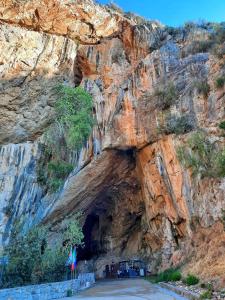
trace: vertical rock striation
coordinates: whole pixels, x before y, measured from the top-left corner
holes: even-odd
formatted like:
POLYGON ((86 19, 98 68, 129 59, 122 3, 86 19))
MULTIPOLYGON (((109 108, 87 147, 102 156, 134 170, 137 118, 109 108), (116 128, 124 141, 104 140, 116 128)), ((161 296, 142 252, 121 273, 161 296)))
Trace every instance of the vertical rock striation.
POLYGON ((225 208, 225 178, 208 178, 194 177, 191 170, 183 167, 177 158, 177 147, 186 144, 193 131, 201 128, 206 132, 209 139, 219 147, 224 147, 224 138, 218 124, 225 119, 225 90, 216 88, 214 82, 224 71, 224 60, 207 53, 193 53, 189 50, 194 40, 208 40, 210 33, 206 28, 182 29, 172 32, 156 22, 137 21, 112 10, 87 1, 52 0, 24 1, 7 0, 0 5, 1 46, 0 55, 1 86, 0 97, 0 143, 5 145, 1 147, 0 168, 0 197, 2 222, 1 226, 2 242, 6 242, 13 222, 25 215, 25 230, 34 223, 43 222, 51 225, 55 232, 63 219, 70 218, 79 210, 84 210, 84 225, 86 244, 83 259, 94 257, 100 272, 109 259, 118 260, 138 256, 146 260, 152 272, 186 263, 185 271, 192 271, 206 279, 224 280, 224 251, 225 235, 222 221, 225 208), (53 106, 57 97, 53 89, 56 84, 63 83, 75 86, 81 84, 93 97, 97 123, 87 145, 73 161, 75 169, 69 177, 61 191, 55 195, 50 196, 38 185, 35 167, 39 153, 38 138, 54 118, 53 106), (173 87, 171 103, 164 103, 160 97, 160 90, 168 94, 168 86, 173 87), (185 131, 177 133, 173 130, 180 119, 185 120, 185 131), (198 91, 198 83, 207 83, 207 95, 198 91), (210 245, 209 255, 204 251, 210 245), (213 261, 215 266, 211 272, 213 261))

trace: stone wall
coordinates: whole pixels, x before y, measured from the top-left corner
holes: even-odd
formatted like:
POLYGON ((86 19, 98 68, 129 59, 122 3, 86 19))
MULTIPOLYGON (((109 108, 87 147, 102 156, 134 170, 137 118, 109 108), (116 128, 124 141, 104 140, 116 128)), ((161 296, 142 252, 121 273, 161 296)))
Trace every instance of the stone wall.
POLYGON ((86 274, 79 275, 78 279, 61 282, 59 282, 37 285, 33 285, 22 287, 7 289, 0 290, 0 299, 3 300, 22 300, 20 299, 27 300, 44 300, 57 299, 62 298, 67 296, 67 290, 72 290, 77 293, 78 291, 86 288, 95 283, 95 277, 93 273, 88 273, 86 274))

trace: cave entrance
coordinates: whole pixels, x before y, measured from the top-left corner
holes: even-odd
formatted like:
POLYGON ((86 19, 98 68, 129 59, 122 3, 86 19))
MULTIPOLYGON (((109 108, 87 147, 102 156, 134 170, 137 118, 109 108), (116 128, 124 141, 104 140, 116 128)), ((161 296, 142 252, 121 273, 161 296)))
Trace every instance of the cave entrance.
POLYGON ((85 223, 83 227, 84 239, 84 248, 81 248, 79 252, 78 253, 78 259, 81 260, 88 260, 92 258, 94 256, 99 255, 99 250, 100 252, 99 245, 99 241, 96 239, 99 235, 99 229, 100 231, 99 224, 99 216, 93 213, 87 216, 85 223))

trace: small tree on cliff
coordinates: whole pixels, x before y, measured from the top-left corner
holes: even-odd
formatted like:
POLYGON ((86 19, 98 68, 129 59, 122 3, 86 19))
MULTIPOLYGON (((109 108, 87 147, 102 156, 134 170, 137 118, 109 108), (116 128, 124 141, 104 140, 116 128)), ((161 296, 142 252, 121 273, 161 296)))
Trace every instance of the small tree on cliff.
POLYGON ((77 149, 81 148, 90 135, 91 133, 94 122, 92 111, 93 107, 93 101, 91 95, 87 92, 81 87, 74 88, 63 85, 56 86, 56 90, 58 99, 55 105, 56 117, 56 121, 49 130, 47 134, 48 138, 48 143, 52 149, 53 152, 56 148, 56 142, 59 146, 62 146, 60 142, 65 141, 66 145, 69 149, 77 149))

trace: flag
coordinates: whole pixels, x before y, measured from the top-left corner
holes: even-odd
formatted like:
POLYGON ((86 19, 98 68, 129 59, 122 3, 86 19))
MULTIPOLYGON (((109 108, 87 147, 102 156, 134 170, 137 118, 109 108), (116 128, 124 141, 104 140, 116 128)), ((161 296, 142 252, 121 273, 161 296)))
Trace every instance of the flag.
POLYGON ((71 247, 68 259, 66 263, 67 267, 68 266, 72 264, 72 254, 73 256, 72 245, 71 247))
POLYGON ((76 247, 74 247, 72 251, 72 258, 71 269, 73 272, 76 266, 77 258, 76 247))

